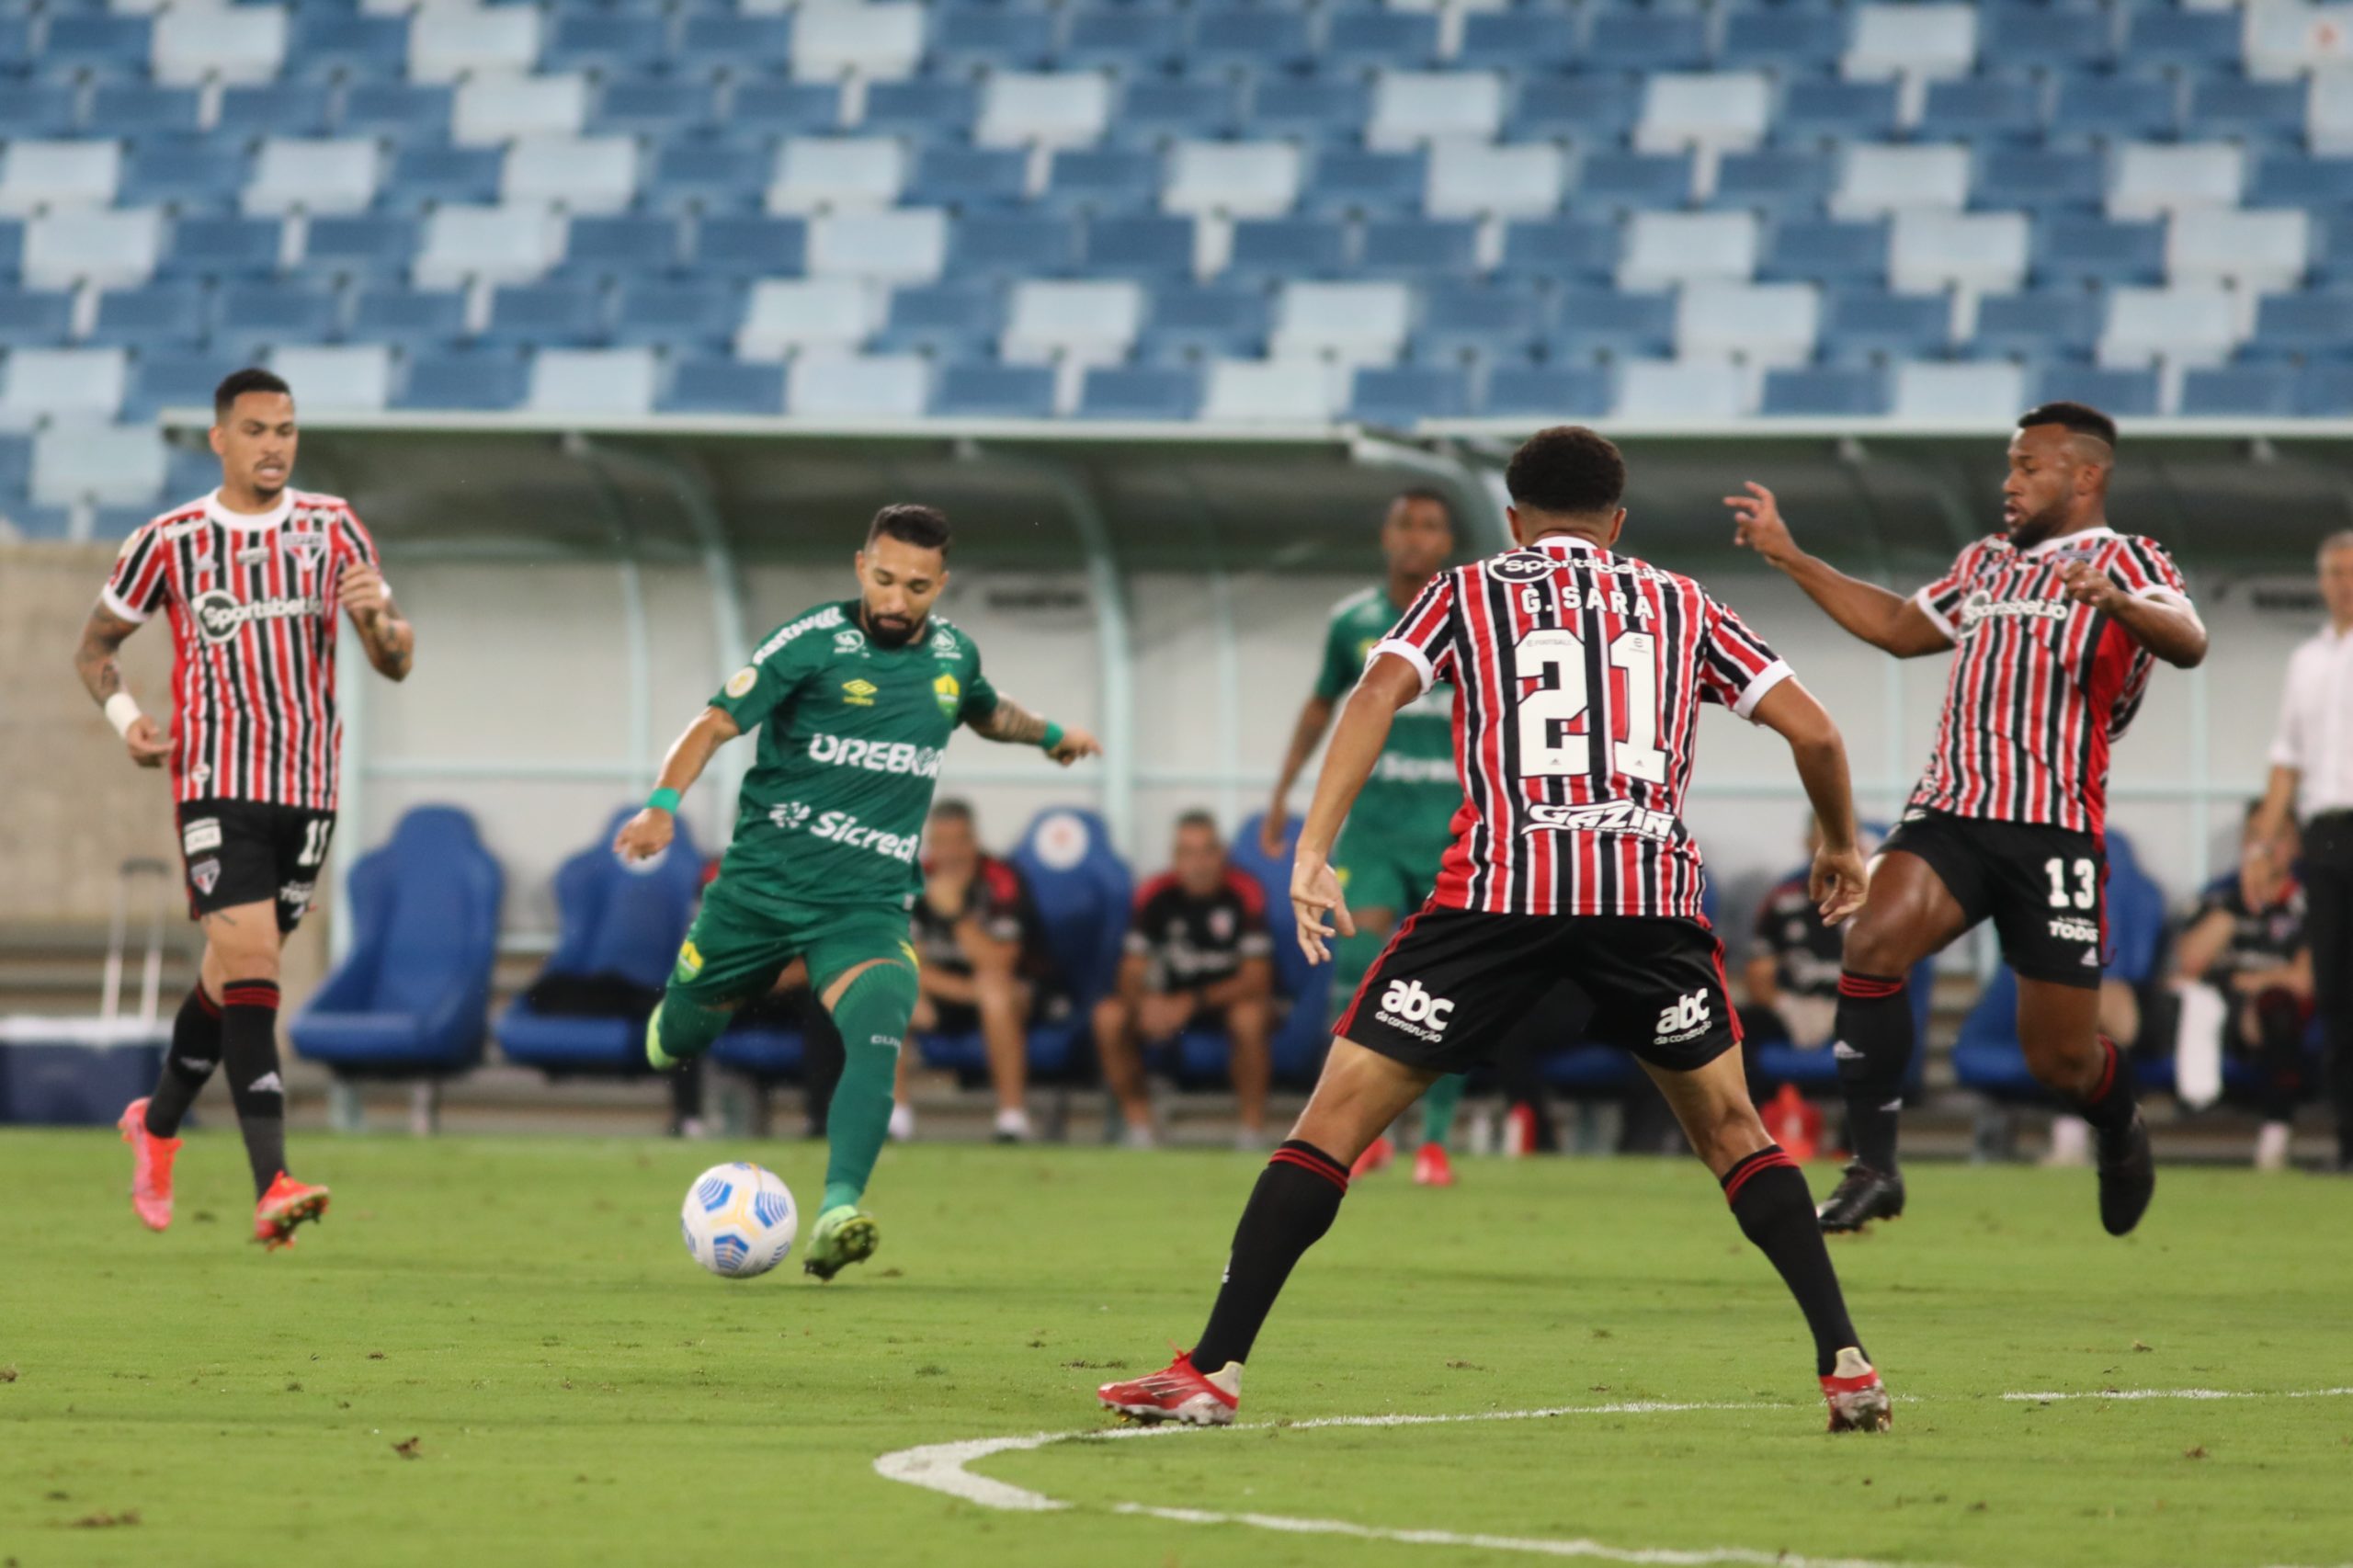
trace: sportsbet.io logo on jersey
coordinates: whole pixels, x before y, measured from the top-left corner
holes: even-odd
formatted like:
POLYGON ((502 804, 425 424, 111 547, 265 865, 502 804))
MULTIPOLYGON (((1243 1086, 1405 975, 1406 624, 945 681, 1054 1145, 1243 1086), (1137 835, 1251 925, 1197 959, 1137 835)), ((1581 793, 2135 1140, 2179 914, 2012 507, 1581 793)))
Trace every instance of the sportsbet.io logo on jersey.
POLYGON ((223 589, 213 589, 198 595, 188 606, 195 623, 206 642, 216 644, 227 642, 247 622, 291 618, 324 613, 324 601, 316 596, 292 596, 240 602, 234 595, 223 589))

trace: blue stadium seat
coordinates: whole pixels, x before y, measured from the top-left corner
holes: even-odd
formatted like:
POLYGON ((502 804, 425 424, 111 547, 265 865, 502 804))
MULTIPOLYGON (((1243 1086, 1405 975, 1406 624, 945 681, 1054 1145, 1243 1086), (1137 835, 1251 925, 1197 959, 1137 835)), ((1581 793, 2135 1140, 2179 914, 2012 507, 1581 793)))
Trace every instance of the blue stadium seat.
POLYGON ((1297 11, 1212 9, 1197 12, 1188 60, 1192 69, 1300 70, 1314 62, 1315 51, 1305 13, 1297 11))
POLYGON ((15 78, 29 74, 34 58, 31 20, 28 16, 0 14, 0 77, 15 78))
POLYGON ((1568 69, 1579 57, 1574 16, 1565 8, 1530 6, 1513 9, 1472 10, 1464 15, 1461 40, 1453 63, 1464 69, 1498 69, 1537 74, 1568 69))
POLYGON ((1623 210, 1670 210, 1684 207, 1692 199, 1695 157, 1690 153, 1595 153, 1583 160, 1571 197, 1573 203, 1586 207, 1599 206, 1623 210))
POLYGON ((2107 173, 2101 159, 2092 153, 2040 148, 2011 147, 1993 143, 1978 153, 1972 200, 1978 209, 2007 210, 2022 209, 2039 212, 2097 210, 2107 196, 2107 173))
POLYGON ((256 358, 259 347, 285 344, 324 344, 340 338, 341 301, 333 290, 306 284, 275 283, 232 285, 220 291, 213 331, 215 346, 228 358, 243 359, 256 358))
POLYGON ((51 506, 14 500, 0 494, 0 511, 5 511, 23 537, 29 539, 65 540, 71 536, 74 521, 74 509, 64 506, 51 506))
POLYGON ((2333 285, 2353 281, 2353 208, 2323 208, 2310 214, 2314 232, 2311 238, 2313 282, 2333 285))
POLYGON ((663 348, 724 348, 742 320, 745 301, 740 285, 721 278, 666 278, 642 277, 623 282, 615 298, 612 340, 621 346, 649 346, 663 348))
POLYGON ((778 415, 784 412, 785 368, 779 364, 745 362, 730 358, 688 358, 676 363, 668 387, 657 400, 658 411, 672 414, 749 415, 778 415))
POLYGON ((1779 6, 1754 6, 1733 9, 1726 17, 1717 64, 1722 68, 1769 68, 1794 73, 1822 73, 1833 67, 1847 47, 1849 26, 1846 9, 1779 6))
POLYGON ((1699 12, 1608 7, 1596 11, 1591 17, 1583 60, 1590 68, 1641 73, 1697 70, 1708 64, 1707 17, 1699 12))
POLYGON ((1568 76, 1528 74, 1521 78, 1506 108, 1505 133, 1509 141, 1558 140, 1602 148, 1615 145, 1630 134, 1642 111, 1643 95, 1638 78, 1589 73, 1568 76))
POLYGON ((74 132, 76 123, 77 89, 64 81, 35 81, 9 82, 6 91, 0 91, 0 138, 61 138, 74 132))
POLYGON ((166 278, 210 277, 222 278, 267 277, 279 270, 283 226, 276 219, 201 217, 180 219, 171 225, 169 238, 159 263, 158 275, 166 278))
POLYGON ((465 1071, 482 1061, 504 877, 466 812, 446 805, 412 808, 385 846, 360 858, 349 873, 349 901, 356 934, 351 952, 289 1024, 288 1033, 302 1057, 325 1063, 340 1076, 437 1075, 465 1071))
POLYGON ((227 369, 215 354, 162 347, 138 355, 132 361, 120 415, 129 423, 151 420, 165 408, 210 406, 215 386, 227 369))
MULTIPOLYGON (((444 85, 388 81, 354 83, 346 90, 337 121, 338 131, 347 135, 370 135, 400 142, 426 142, 444 141, 450 134, 455 90, 444 85)), ((405 18, 368 18, 402 21, 405 18)))
POLYGON ((2353 357, 2353 291, 2332 290, 2266 296, 2259 301, 2254 332, 2245 347, 2248 355, 2264 358, 2353 357))
POLYGON ((1343 223, 1317 218, 1243 219, 1233 225, 1232 249, 1226 270, 1238 278, 1279 279, 1287 277, 1336 278, 1347 268, 1348 230, 1343 223))
POLYGON ((1805 145, 1829 142, 1885 140, 1893 137, 1899 119, 1898 83, 1887 82, 1801 79, 1789 84, 1773 123, 1773 140, 1783 144, 1805 145))
POLYGON ((1358 277, 1418 279, 1476 275, 1479 224, 1472 221, 1413 218, 1369 220, 1363 227, 1360 254, 1353 272, 1358 277))
POLYGON ((2187 417, 2291 417, 2302 412, 2302 377, 2293 367, 2283 365, 2242 365, 2226 367, 2193 368, 2185 373, 2178 413, 2187 417))
POLYGON ((2036 223, 2031 242, 2030 265, 2032 276, 2041 283, 2156 284, 2164 279, 2166 233, 2163 222, 2118 221, 2075 215, 2046 215, 2036 223))
POLYGON ((421 213, 444 204, 492 204, 498 200, 505 161, 505 148, 424 144, 403 147, 394 156, 380 200, 389 210, 421 213))
POLYGON ((1285 138, 1341 143, 1360 134, 1370 116, 1371 93, 1369 85, 1361 79, 1332 76, 1306 78, 1269 75, 1258 77, 1252 93, 1248 124, 1255 138, 1285 138))
POLYGON ((824 133, 839 128, 842 114, 840 87, 831 83, 750 80, 739 84, 732 95, 723 124, 732 134, 774 136, 824 133))
POLYGON ((1985 297, 1980 301, 1972 348, 1981 356, 2007 357, 2032 362, 2056 358, 2074 360, 2088 359, 2101 331, 2105 313, 2096 298, 2077 290, 2053 290, 1985 297))
POLYGON ((805 268, 806 224, 802 220, 789 217, 718 215, 705 217, 697 224, 692 263, 697 270, 729 277, 799 276, 805 268))
POLYGON ((1379 9, 1340 10, 1331 14, 1320 62, 1323 68, 1385 68, 1405 70, 1426 70, 1436 64, 1439 51, 1439 17, 1434 13, 1379 9))
POLYGON ((310 81, 338 77, 386 79, 401 75, 406 68, 409 42, 408 16, 360 14, 327 6, 301 6, 292 15, 285 67, 286 75, 310 81))
POLYGON ((217 131, 256 137, 324 137, 333 125, 334 93, 326 84, 282 81, 264 85, 228 86, 222 90, 216 126, 217 131))
POLYGON ((494 412, 512 409, 521 404, 528 392, 528 369, 520 355, 502 350, 446 350, 416 355, 410 363, 406 382, 394 399, 395 407, 472 412, 494 412))
POLYGON ((1883 222, 1784 221, 1773 231, 1757 270, 1760 282, 1813 281, 1827 285, 1884 283, 1888 276, 1891 241, 1889 225, 1883 222))
POLYGON ((2056 90, 2050 129, 2051 137, 2063 142, 2088 139, 2115 142, 2141 140, 2170 140, 2179 129, 2178 85, 2174 80, 2161 76, 2085 75, 2063 78, 2056 90))
POLYGON ((644 214, 576 216, 569 221, 563 270, 571 275, 614 277, 633 274, 661 274, 678 267, 682 252, 681 225, 671 218, 644 214))
POLYGON ((1302 194, 1302 209, 1312 213, 1329 214, 1403 212, 1420 207, 1427 181, 1427 154, 1421 152, 1379 152, 1331 147, 1321 152, 1313 164, 1312 176, 1302 194))
POLYGON ((1055 372, 1051 367, 983 362, 947 364, 938 374, 932 397, 931 413, 943 416, 1041 419, 1051 418, 1055 412, 1055 372))
POLYGON ((551 980, 623 982, 633 990, 641 1005, 590 1014, 540 1010, 529 994, 517 999, 497 1020, 496 1036, 506 1059, 553 1076, 571 1074, 641 1075, 650 1071, 644 1054, 645 1018, 665 987, 695 910, 701 885, 702 858, 684 823, 667 852, 653 862, 626 867, 609 847, 611 837, 634 812, 627 807, 614 815, 591 845, 564 861, 554 877, 553 893, 559 922, 559 939, 533 986, 551 980))
POLYGON ((1618 228, 1605 221, 1584 217, 1523 220, 1513 222, 1506 231, 1500 274, 1504 277, 1589 283, 1614 276, 1620 258, 1621 238, 1618 228))
POLYGON ((184 212, 227 211, 244 187, 250 173, 251 156, 241 138, 161 137, 132 144, 124 160, 115 201, 124 207, 165 206, 184 212))
POLYGON ((1981 59, 1989 62, 2030 62, 2040 66, 2106 67, 2117 58, 2110 11, 2104 7, 2010 3, 1980 6, 1979 51, 1981 59))
POLYGON ((1666 294, 1622 293, 1605 288, 1564 289, 1559 291, 1556 324, 1547 337, 1548 358, 1569 366, 1606 358, 1668 358, 1674 354, 1677 311, 1676 297, 1666 294))
POLYGON ((1885 371, 1869 368, 1808 367, 1769 369, 1762 391, 1760 412, 1767 416, 1844 417, 1881 415, 1889 412, 1891 400, 1885 371))
POLYGON ((1295 922, 1288 902, 1288 881, 1301 824, 1295 817, 1286 822, 1282 850, 1269 856, 1260 843, 1265 813, 1254 813, 1237 825, 1229 851, 1233 865, 1257 882, 1266 897, 1266 917, 1272 943, 1275 991, 1288 1005, 1269 1044, 1276 1081, 1302 1086, 1315 1081, 1330 1041, 1332 966, 1309 964, 1297 943, 1295 922))
POLYGON ((21 265, 24 232, 22 222, 10 218, 0 218, 0 281, 13 281, 18 275, 21 265))
POLYGON ((195 88, 162 85, 142 81, 100 83, 90 91, 84 126, 87 133, 132 138, 150 136, 195 136, 199 131, 200 93, 195 88))
POLYGON ((941 359, 979 361, 986 357, 994 341, 1005 329, 1004 300, 994 288, 967 282, 899 288, 892 293, 885 324, 874 347, 881 352, 921 351, 941 359))
POLYGON ((1490 417, 1521 416, 1547 422, 1606 417, 1611 411, 1614 398, 1609 374, 1597 368, 1557 365, 1531 366, 1504 364, 1494 367, 1487 379, 1479 412, 1490 417))
POLYGON ((1027 71, 1046 65, 1053 56, 1055 18, 1051 12, 1003 6, 942 8, 933 18, 932 48, 942 70, 970 72, 984 68, 1027 71))
POLYGON ((1054 153, 1044 199, 1049 208, 1061 210, 1116 211, 1148 210, 1157 205, 1161 183, 1160 159, 1143 151, 1108 149, 1096 150, 1064 149, 1054 153))
POLYGON ((2047 363, 2031 375, 2029 401, 2036 403, 2056 401, 2083 401, 2119 417, 2148 417, 2160 412, 2160 381, 2154 369, 2131 369, 2047 363))
POLYGON ((771 71, 789 63, 792 53, 792 20, 789 14, 747 14, 715 8, 693 12, 683 17, 672 58, 675 68, 687 74, 710 77, 771 71))
POLYGON ((2304 137, 2309 84, 2302 79, 2279 82, 2242 80, 2213 76, 2192 81, 2184 125, 2187 136, 2202 141, 2232 138, 2256 144, 2299 144, 2304 137))
POLYGON ((1251 358, 1264 355, 1273 312, 1268 296, 1263 290, 1226 284, 1201 286, 1182 284, 1160 287, 1150 297, 1140 347, 1149 358, 1251 358))
POLYGON ((657 210, 669 213, 700 212, 742 213, 756 210, 762 203, 775 155, 763 145, 692 135, 665 142, 657 147, 643 199, 657 210))
POLYGON ((924 141, 968 135, 979 114, 979 91, 969 82, 926 77, 898 82, 877 82, 869 86, 864 115, 858 129, 860 135, 902 134, 924 141))
MULTIPOLYGON (((64 347, 71 335, 74 301, 72 290, 24 290, 12 288, 0 288, 0 347, 64 347)), ((8 487, 0 480, 0 490, 8 487)))
POLYGON ((1537 351, 1549 323, 1548 297, 1534 287, 1454 282, 1435 284, 1423 292, 1423 309, 1411 340, 1412 353, 1417 360, 1458 360, 1527 361, 1537 351))
POLYGON ((29 483, 34 440, 31 435, 0 431, 0 496, 21 496, 29 483))
POLYGON ((1193 368, 1179 366, 1093 367, 1085 373, 1077 414, 1084 418, 1142 421, 1183 421, 1196 417, 1203 396, 1200 373, 1193 368))
POLYGON ((707 82, 670 77, 626 77, 606 82, 597 94, 587 118, 586 130, 592 133, 621 133, 642 136, 668 136, 686 131, 716 127, 719 121, 715 89, 707 82))
POLYGON ((1779 149, 1724 154, 1720 162, 1717 184, 1711 205, 1755 210, 1787 218, 1817 213, 1837 184, 1837 169, 1834 158, 1812 150, 1779 149))
POLYGON ((2183 65, 2210 71, 2236 67, 2242 59, 2244 21, 2237 9, 2195 9, 2154 6, 2131 7, 2126 57, 2138 65, 2183 65))
POLYGON ((1353 420, 1398 428, 1409 428, 1422 419, 1462 418, 1470 412, 1469 374, 1461 367, 1414 365, 1391 367, 1361 367, 1355 371, 1347 416, 1353 420))
POLYGON ((1010 207, 1025 201, 1029 155, 1025 150, 931 144, 920 150, 904 199, 908 205, 961 210, 981 207, 1010 207))
POLYGON ((508 284, 495 289, 484 337, 486 342, 510 345, 582 347, 605 341, 602 301, 597 290, 574 283, 508 284))
POLYGON ((1127 81, 1106 136, 1115 143, 1152 147, 1177 139, 1224 139, 1237 134, 1243 122, 1241 84, 1226 79, 1170 79, 1146 78, 1127 81))
POLYGON ((418 250, 419 239, 417 222, 411 218, 383 215, 316 216, 309 220, 304 254, 305 269, 314 274, 324 272, 358 276, 381 277, 405 273, 418 250))
MULTIPOLYGON (((1908 294, 1843 289, 1826 294, 1823 306, 1821 342, 1824 358, 1847 364, 1865 361, 1895 361, 1943 358, 1950 345, 1952 309, 1950 299, 1941 294, 1908 294)), ((1841 408, 1825 412, 1852 413, 1856 409, 1841 408)))
POLYGON ((2303 207, 2310 208, 2342 208, 2353 206, 2353 157, 2316 156, 2295 151, 2273 151, 2264 155, 2256 168, 2245 202, 2250 208, 2303 207))
POLYGON ((101 12, 62 12, 51 17, 41 54, 45 74, 54 74, 61 70, 90 76, 134 77, 146 75, 152 54, 152 23, 148 17, 101 12))
POLYGON ((1087 225, 1084 245, 1084 268, 1087 273, 1106 277, 1174 280, 1192 275, 1194 261, 1194 223, 1188 219, 1164 216, 1101 217, 1087 225))
POLYGON ((368 288, 358 292, 353 308, 352 336, 355 340, 382 342, 411 354, 449 347, 468 336, 465 295, 460 290, 426 290, 392 285, 368 288))
POLYGON ((1066 33, 1058 62, 1066 68, 1102 69, 1139 75, 1175 68, 1184 57, 1185 35, 1182 14, 1172 9, 1139 6, 1101 4, 1073 8, 1067 15, 1066 33))
POLYGON ((548 73, 587 71, 612 72, 658 61, 668 52, 668 27, 661 15, 596 11, 567 11, 553 15, 541 52, 539 69, 548 73))
POLYGON ((967 278, 1047 278, 1066 274, 1077 265, 1080 233, 1078 223, 1069 219, 1025 211, 1016 214, 968 214, 954 221, 949 228, 947 271, 967 278))
POLYGON ((1928 85, 1925 108, 1915 132, 1922 142, 2007 140, 2023 141, 2040 137, 2043 122, 2041 83, 2032 79, 1982 77, 1932 82, 1928 85))

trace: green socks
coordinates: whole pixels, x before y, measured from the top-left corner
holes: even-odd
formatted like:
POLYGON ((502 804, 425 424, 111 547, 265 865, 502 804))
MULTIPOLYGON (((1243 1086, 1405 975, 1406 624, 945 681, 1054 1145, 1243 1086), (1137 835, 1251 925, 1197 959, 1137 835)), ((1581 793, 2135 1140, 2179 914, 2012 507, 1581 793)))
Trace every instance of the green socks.
POLYGON ((829 1160, 820 1212, 859 1202, 887 1136, 897 1059, 917 999, 917 978, 908 966, 894 960, 872 964, 854 979, 831 1011, 845 1048, 845 1066, 828 1111, 829 1160))
POLYGON ((1426 1090, 1423 1099, 1423 1142, 1445 1146, 1457 1111, 1467 1084, 1465 1074, 1450 1074, 1439 1077, 1426 1090))
POLYGON ((671 994, 657 1006, 647 1023, 646 1042, 648 1064, 664 1071, 707 1051, 733 1019, 731 1010, 707 1008, 671 994))

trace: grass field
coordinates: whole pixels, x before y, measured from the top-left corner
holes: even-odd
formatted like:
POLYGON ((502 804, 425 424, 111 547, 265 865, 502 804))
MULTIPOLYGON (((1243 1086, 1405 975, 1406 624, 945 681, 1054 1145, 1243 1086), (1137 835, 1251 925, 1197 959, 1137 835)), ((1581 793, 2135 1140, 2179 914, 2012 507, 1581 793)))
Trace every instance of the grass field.
POLYGON ((554 1140, 297 1141, 303 1173, 335 1185, 335 1212, 292 1253, 268 1257, 248 1243, 242 1160, 229 1133, 195 1136, 181 1159, 180 1223, 161 1237, 137 1228, 123 1195, 128 1158, 111 1134, 8 1132, 0 1149, 0 1564, 400 1563, 1392 1564, 1528 1562, 1528 1551, 1136 1517, 1122 1503, 1559 1543, 1992 1567, 2091 1563, 2234 1568, 2353 1561, 2353 1396, 2279 1397, 2353 1382, 2353 1182, 2168 1169, 2142 1235, 2112 1243, 2097 1231, 2088 1173, 1919 1166, 1910 1219, 1836 1248, 1859 1323, 1900 1399, 1889 1437, 1825 1437, 1797 1314, 1696 1164, 1468 1161, 1453 1192, 1415 1190, 1395 1171, 1361 1185, 1279 1307, 1249 1374, 1241 1430, 1053 1445, 979 1460, 972 1471, 1074 1505, 1058 1512, 997 1512, 878 1476, 876 1458, 916 1444, 1105 1427, 1090 1392, 1112 1369, 1148 1369, 1197 1330, 1256 1161, 1233 1154, 941 1147, 889 1153, 875 1194, 886 1242, 876 1261, 824 1288, 787 1269, 740 1284, 702 1275, 677 1243, 676 1204, 702 1165, 744 1152, 813 1196, 821 1150, 554 1140), (1758 1406, 1374 1427, 1288 1425, 1340 1415, 1474 1414, 1643 1402, 1758 1406), (2198 1389, 2271 1396, 2233 1400, 2003 1400, 2004 1392, 2198 1389))

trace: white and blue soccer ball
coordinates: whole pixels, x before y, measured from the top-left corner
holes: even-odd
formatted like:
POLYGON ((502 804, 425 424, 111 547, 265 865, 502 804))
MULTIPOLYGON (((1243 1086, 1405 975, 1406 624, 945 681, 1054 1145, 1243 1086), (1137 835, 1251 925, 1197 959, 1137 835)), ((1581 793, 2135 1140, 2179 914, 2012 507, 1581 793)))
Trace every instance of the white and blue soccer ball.
POLYGON ((798 1210, 787 1185, 774 1173, 751 1163, 736 1162, 710 1167, 691 1185, 682 1207, 682 1232, 688 1251, 701 1267, 724 1278, 744 1278, 767 1273, 785 1259, 797 1235, 798 1210))

